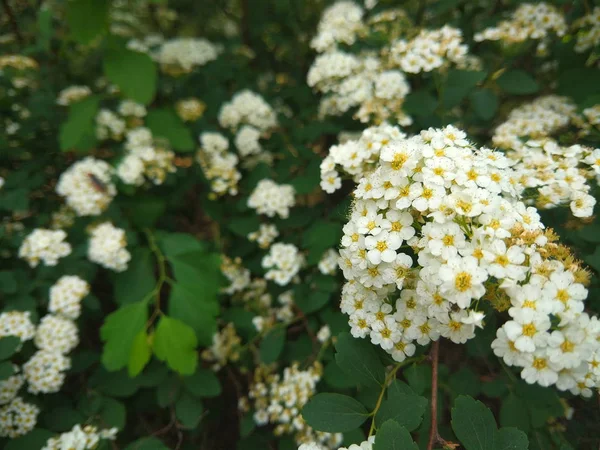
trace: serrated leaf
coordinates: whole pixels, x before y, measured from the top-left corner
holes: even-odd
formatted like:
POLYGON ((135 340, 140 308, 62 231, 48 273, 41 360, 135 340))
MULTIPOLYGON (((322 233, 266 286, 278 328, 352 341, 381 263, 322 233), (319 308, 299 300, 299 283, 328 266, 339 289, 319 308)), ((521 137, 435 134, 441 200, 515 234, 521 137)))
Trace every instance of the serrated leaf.
POLYGON ((36 428, 23 436, 21 436, 14 439, 10 439, 5 444, 3 450, 14 450, 39 449, 43 448, 50 437, 54 437, 55 433, 45 429, 40 428, 36 428))
POLYGON ((411 115, 426 116, 433 114, 438 105, 438 102, 436 98, 428 92, 424 90, 420 90, 409 93, 406 97, 402 109, 411 115))
POLYGON ((136 302, 120 308, 106 317, 104 325, 100 328, 100 337, 105 343, 102 355, 102 364, 110 371, 118 370, 126 366, 129 362, 134 341, 139 332, 145 329, 148 318, 147 302, 136 302))
POLYGON ((517 427, 525 432, 528 432, 530 428, 530 420, 527 405, 523 399, 512 393, 503 400, 500 410, 499 421, 502 427, 517 427))
POLYGON ((107 78, 119 87, 122 93, 129 98, 139 103, 144 104, 150 103, 156 92, 157 74, 156 65, 147 54, 142 53, 125 48, 110 48, 107 52, 103 60, 104 72, 107 78))
POLYGON ((309 426, 317 430, 327 432, 344 432, 352 430, 361 425, 368 418, 369 413, 361 403, 351 397, 339 394, 331 393, 322 393, 314 396, 307 402, 302 411, 302 416, 309 426))
POLYGON ((99 105, 99 99, 95 96, 90 96, 82 100, 71 105, 70 108, 68 118, 60 127, 59 138, 60 147, 62 151, 69 151, 73 150, 82 151, 89 150, 95 143, 95 134, 94 121, 99 105))
POLYGON ((14 336, 8 336, 0 338, 0 360, 5 360, 11 357, 17 350, 21 344, 21 338, 14 336))
POLYGON ((528 450, 529 446, 527 435, 522 431, 516 428, 501 428, 497 434, 497 441, 494 450, 528 450))
POLYGON ((195 143, 189 130, 177 115, 173 111, 166 109, 157 109, 149 112, 146 118, 146 125, 152 132, 154 136, 167 139, 175 150, 182 151, 193 151, 195 147, 195 143))
POLYGON ((497 80, 498 85, 506 92, 511 94, 522 95, 531 94, 537 92, 539 89, 539 85, 531 75, 522 70, 517 69, 515 70, 510 70, 503 73, 497 80))
POLYGON ((191 392, 194 395, 200 397, 215 397, 221 395, 221 385, 216 375, 211 371, 207 369, 199 369, 192 375, 183 377, 183 383, 187 390, 191 392))
POLYGON ((121 402, 111 398, 104 398, 102 402, 102 406, 99 412, 99 415, 103 423, 108 427, 117 427, 120 431, 124 429, 126 422, 126 410, 125 405, 121 402))
POLYGON ((418 450, 418 446, 414 442, 408 430, 393 420, 388 420, 378 429, 374 446, 373 445, 373 450, 418 450))
POLYGON ((385 379, 385 368, 379 359, 373 346, 367 341, 355 338, 348 333, 341 333, 335 346, 336 350, 336 354, 335 358, 338 365, 346 374, 346 375, 360 384, 367 386, 382 386, 385 379))
POLYGON ((485 79, 487 74, 483 71, 468 71, 451 69, 449 71, 443 87, 442 98, 443 107, 448 109, 457 106, 475 87, 478 83, 485 79))
POLYGON ((275 362, 279 357, 283 349, 285 342, 285 330, 280 327, 271 330, 263 337, 259 349, 260 358, 263 363, 268 364, 275 362))
POLYGON ((402 392, 398 389, 388 389, 387 397, 382 403, 376 415, 376 424, 380 424, 389 420, 393 420, 403 427, 410 431, 416 430, 422 422, 423 416, 427 406, 428 402, 426 398, 415 394, 407 394, 402 392))
POLYGON ((130 377, 135 377, 142 371, 151 358, 151 348, 148 341, 148 336, 144 330, 142 330, 134 337, 128 364, 128 373, 130 377))
POLYGON ((452 423, 452 429, 466 450, 496 450, 496 442, 497 428, 495 420, 491 411, 482 403, 470 397, 464 396, 458 396, 451 411, 452 423))
POLYGON ((175 410, 177 419, 179 420, 184 428, 191 429, 197 427, 202 417, 202 414, 204 410, 203 405, 201 401, 186 393, 184 393, 177 401, 175 404, 175 410))
POLYGON ((470 96, 471 104, 477 116, 484 120, 489 120, 494 117, 498 108, 498 97, 491 89, 481 89, 473 92, 470 96))
POLYGON ((103 0, 73 0, 68 2, 67 11, 67 20, 73 39, 82 44, 87 44, 96 37, 106 31, 108 27, 108 14, 110 2, 103 0))
POLYGON ((114 294, 116 302, 120 305, 125 305, 131 303, 138 302, 146 298, 151 291, 155 288, 156 282, 154 274, 152 255, 148 248, 137 248, 131 252, 131 258, 126 271, 114 274, 114 294))
POLYGON ((10 361, 3 361, 5 362, 0 362, 0 381, 4 380, 12 376, 15 372, 13 365, 10 361))
POLYGON ((195 332, 200 344, 207 346, 211 344, 213 336, 217 330, 217 326, 216 317, 218 313, 218 305, 215 294, 207 291, 201 294, 198 291, 194 292, 190 291, 187 286, 180 283, 175 283, 172 288, 169 300, 168 312, 169 316, 179 319, 192 327, 195 332))
POLYGON ((189 326, 179 320, 166 316, 162 316, 156 329, 154 337, 154 352, 159 359, 166 362, 169 367, 181 374, 186 375, 193 374, 197 366, 198 360, 198 355, 196 349, 198 342, 193 329, 189 326))

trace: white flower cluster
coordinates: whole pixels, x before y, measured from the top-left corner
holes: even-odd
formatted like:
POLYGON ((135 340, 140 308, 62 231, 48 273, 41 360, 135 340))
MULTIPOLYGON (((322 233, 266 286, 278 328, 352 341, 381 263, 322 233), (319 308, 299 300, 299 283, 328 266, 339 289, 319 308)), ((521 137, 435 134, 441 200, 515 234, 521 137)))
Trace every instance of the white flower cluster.
POLYGON ((356 40, 357 35, 364 27, 362 20, 364 13, 363 9, 355 3, 351 1, 340 1, 325 9, 318 25, 317 34, 311 42, 311 47, 320 53, 333 49, 338 44, 343 44, 352 45, 356 40))
POLYGON ((50 288, 50 299, 48 309, 49 312, 59 315, 72 320, 76 320, 80 315, 81 311, 81 300, 88 295, 90 288, 89 284, 84 280, 77 276, 69 275, 64 275, 50 288))
POLYGON ((127 131, 126 138, 125 148, 127 152, 124 158, 117 167, 117 174, 124 183, 139 186, 143 184, 146 176, 154 185, 161 185, 164 181, 168 173, 172 173, 176 171, 174 164, 175 153, 171 151, 160 147, 154 144, 152 134, 148 128, 140 127, 127 131))
POLYGON ((175 38, 163 43, 156 53, 153 55, 155 60, 160 64, 163 71, 170 74, 176 75, 182 73, 189 73, 194 69, 216 59, 220 52, 220 48, 204 38, 175 38))
POLYGON ((66 204, 79 216, 96 216, 101 214, 109 205, 116 195, 116 189, 111 180, 113 169, 109 164, 104 161, 96 159, 92 157, 88 157, 76 162, 61 174, 56 187, 56 191, 60 196, 65 197, 66 204))
POLYGON ((272 243, 279 235, 279 233, 275 225, 271 224, 267 224, 261 223, 258 230, 248 234, 248 239, 252 242, 256 241, 260 247, 260 248, 265 249, 269 247, 272 243))
POLYGON ((117 428, 103 429, 99 431, 97 427, 90 425, 82 426, 78 424, 69 431, 61 434, 57 437, 49 439, 41 450, 62 450, 67 449, 88 450, 92 450, 98 447, 100 440, 114 440, 118 431, 117 428))
POLYGON ((275 112, 271 106, 259 95, 249 90, 244 90, 235 94, 230 102, 223 104, 220 109, 218 119, 219 123, 222 127, 235 130, 242 125, 249 125, 262 132, 266 131, 277 126, 277 117, 275 112))
POLYGON ((343 435, 339 433, 332 434, 316 431, 306 425, 301 415, 301 410, 306 403, 316 392, 316 385, 322 376, 322 365, 317 362, 306 370, 300 370, 297 364, 285 368, 282 376, 270 372, 268 368, 261 366, 257 368, 254 374, 254 380, 249 391, 249 398, 253 404, 255 412, 253 417, 257 425, 271 424, 275 427, 273 432, 275 436, 293 435, 297 443, 312 442, 324 445, 328 448, 341 445, 343 435))
POLYGON ((328 249, 322 256, 318 264, 318 268, 321 273, 325 275, 334 275, 338 267, 337 262, 338 257, 338 253, 333 249, 328 249))
POLYGON ((277 297, 277 303, 272 305, 272 296, 266 292, 266 281, 259 279, 255 281, 255 292, 261 292, 262 294, 259 298, 259 302, 255 302, 253 310, 257 315, 252 320, 253 324, 257 331, 264 333, 272 328, 278 323, 289 323, 295 316, 293 308, 295 303, 294 294, 292 290, 285 291, 277 297))
POLYGON ((23 375, 19 373, 19 369, 17 365, 13 365, 13 370, 14 374, 6 379, 0 381, 0 405, 6 404, 12 401, 16 397, 18 392, 23 385, 25 381, 23 375))
POLYGON ((284 219, 289 217, 289 211, 295 204, 295 191, 293 185, 283 184, 279 185, 272 180, 267 178, 260 180, 248 199, 248 206, 256 210, 258 214, 264 214, 271 218, 277 215, 284 219))
POLYGON ((243 266, 239 257, 233 260, 225 255, 222 255, 221 272, 226 277, 229 282, 229 286, 222 288, 222 292, 230 295, 245 290, 250 284, 250 271, 243 266))
POLYGON ((110 222, 105 222, 93 228, 89 242, 88 255, 89 260, 106 268, 117 272, 121 272, 127 269, 127 264, 132 257, 126 248, 127 243, 124 229, 115 228, 110 222))
POLYGON ((30 312, 12 311, 0 313, 0 338, 10 336, 15 336, 20 338, 22 342, 23 342, 33 339, 35 335, 35 327, 31 321, 30 316, 30 312))
POLYGON ((91 89, 87 86, 81 86, 73 85, 75 86, 70 86, 62 90, 58 95, 56 102, 59 105, 63 106, 67 106, 79 101, 87 97, 92 94, 91 89))
POLYGON ((143 105, 138 103, 131 100, 123 100, 118 107, 118 111, 121 116, 126 117, 131 117, 142 118, 146 116, 147 112, 146 107, 143 105))
POLYGON ((411 120, 401 109, 405 97, 410 91, 410 87, 403 73, 398 70, 386 69, 384 63, 375 55, 356 56, 339 50, 333 50, 316 58, 307 75, 307 82, 309 86, 327 95, 320 103, 320 116, 333 115, 340 115, 358 106, 355 116, 362 122, 368 122, 373 116, 380 120, 386 120, 391 118, 405 125, 411 124, 411 120))
POLYGON ((326 193, 333 193, 341 187, 341 180, 338 170, 352 176, 354 181, 358 182, 368 172, 374 169, 379 157, 379 151, 392 140, 405 137, 398 127, 384 124, 368 128, 356 139, 347 141, 341 144, 332 146, 329 151, 329 155, 321 162, 320 169, 321 179, 320 186, 326 193))
POLYGON ((66 232, 62 230, 52 230, 37 228, 25 238, 19 249, 19 257, 26 260, 32 268, 37 266, 41 260, 46 266, 53 266, 57 265, 59 259, 71 254, 71 247, 69 243, 64 241, 67 236, 66 232))
POLYGON ((24 402, 21 397, 16 397, 7 405, 0 407, 0 437, 4 437, 15 438, 26 434, 32 430, 35 426, 40 409, 35 405, 24 402))
POLYGON ((401 39, 391 43, 390 54, 391 61, 405 72, 414 74, 422 72, 429 72, 452 63, 458 65, 466 65, 470 64, 467 45, 463 44, 461 30, 447 25, 439 29, 433 30, 423 30, 415 37, 409 41, 401 39))
POLYGON ((34 341, 36 346, 41 350, 66 354, 75 348, 79 342, 78 335, 78 330, 76 324, 70 319, 48 314, 42 318, 37 328, 34 341))
POLYGON ((126 129, 126 122, 116 114, 109 110, 103 108, 98 113, 96 117, 96 135, 99 140, 114 139, 112 140, 118 141, 122 140, 124 134, 126 129))
POLYGON ((237 334, 233 323, 229 323, 222 329, 213 335, 213 344, 202 352, 202 359, 212 363, 211 368, 215 371, 219 370, 230 362, 236 362, 239 358, 239 349, 241 346, 241 339, 237 334))
MULTIPOLYGON (((28 391, 33 394, 44 393, 54 393, 59 391, 65 380, 65 371, 71 368, 71 359, 58 351, 50 350, 38 350, 23 366, 23 372, 28 384, 28 391)), ((64 338, 66 333, 62 333, 64 338)))
POLYGON ((581 53, 594 48, 600 44, 600 6, 596 6, 592 11, 592 12, 584 16, 575 22, 574 25, 577 30, 576 38, 575 51, 581 53))
POLYGON ((567 30, 567 26, 564 17, 556 7, 547 3, 542 2, 538 3, 529 3, 521 4, 513 13, 510 19, 501 22, 495 27, 488 28, 479 33, 475 34, 474 39, 477 43, 486 40, 501 41, 508 44, 520 43, 529 39, 537 40, 547 38, 550 33, 554 33, 558 36, 563 36, 567 30))
MULTIPOLYGON (((372 436, 368 438, 368 440, 363 442, 359 444, 353 444, 348 447, 341 447, 337 450, 373 450, 373 445, 375 442, 375 436, 372 436)), ((299 446, 298 450, 328 450, 328 449, 315 442, 310 443, 306 443, 299 446)))
POLYGON ((237 155, 228 151, 229 147, 229 141, 222 134, 215 132, 203 132, 200 137, 200 142, 201 146, 196 155, 196 159, 202 168, 205 176, 211 183, 211 189, 215 195, 236 195, 238 191, 238 183, 241 178, 241 174, 237 169, 239 159, 237 155))
POLYGON ((263 257, 262 262, 262 267, 268 270, 265 276, 266 280, 272 280, 278 285, 283 286, 288 285, 298 273, 304 263, 304 257, 299 251, 297 247, 292 244, 277 243, 272 245, 268 254, 263 257))
POLYGON ((590 277, 564 246, 555 245, 556 236, 550 231, 545 231, 535 208, 525 206, 519 199, 521 187, 510 160, 501 153, 484 148, 478 149, 468 142, 464 132, 449 126, 442 130, 430 129, 412 138, 392 141, 381 150, 378 168, 362 179, 354 193, 356 199, 349 222, 345 225, 340 254, 340 265, 348 282, 343 288, 341 310, 350 316, 351 333, 358 338, 370 337, 372 343, 380 346, 400 362, 415 352, 415 342, 424 345, 442 336, 461 344, 474 336, 475 326, 482 326, 483 314, 477 310, 480 301, 489 301, 496 310, 509 312, 511 319, 499 331, 493 348, 508 364, 523 367, 522 376, 529 383, 538 382, 545 386, 556 383, 558 388, 587 395, 589 387, 600 384, 600 372, 593 356, 600 348, 600 321, 583 313, 583 301, 588 293, 583 285, 590 277), (586 389, 578 387, 577 383, 585 383, 586 389))

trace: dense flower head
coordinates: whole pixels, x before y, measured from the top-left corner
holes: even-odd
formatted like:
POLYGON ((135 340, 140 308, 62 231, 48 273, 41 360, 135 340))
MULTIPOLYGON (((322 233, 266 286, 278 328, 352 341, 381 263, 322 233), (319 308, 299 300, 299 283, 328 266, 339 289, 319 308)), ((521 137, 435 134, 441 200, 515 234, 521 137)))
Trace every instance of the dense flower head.
POLYGON ((278 216, 285 219, 289 216, 289 211, 295 204, 295 191, 293 185, 283 184, 279 185, 272 180, 266 178, 260 180, 248 199, 248 206, 253 209, 259 214, 264 214, 270 217, 278 216))
POLYGON ((23 366, 23 370, 24 376, 28 384, 28 391, 33 394, 58 392, 64 383, 65 377, 65 371, 71 367, 71 363, 70 358, 57 351, 43 350, 38 350, 23 366))
POLYGON ((0 405, 6 404, 12 401, 16 396, 18 392, 23 385, 25 381, 23 375, 19 373, 19 369, 17 365, 13 365, 13 370, 14 374, 4 380, 0 381, 0 405))
POLYGON ((316 386, 321 377, 323 369, 320 363, 316 362, 305 370, 300 370, 297 363, 285 368, 282 376, 265 366, 258 367, 254 374, 254 379, 249 391, 249 398, 254 408, 254 420, 257 425, 273 424, 275 436, 293 435, 298 444, 313 442, 330 448, 340 446, 343 436, 339 433, 332 434, 314 430, 307 425, 301 415, 301 410, 306 403, 316 392, 316 386))
POLYGON ((126 270, 128 263, 132 256, 126 248, 127 244, 125 231, 114 226, 109 222, 105 222, 93 228, 89 242, 88 251, 88 259, 106 268, 119 272, 126 270))
POLYGON ((304 263, 304 258, 297 248, 292 244, 276 243, 271 246, 268 254, 263 257, 262 262, 262 267, 268 270, 264 277, 268 280, 272 280, 276 283, 283 286, 289 284, 298 273, 304 263))
POLYGON ((587 279, 580 263, 555 244, 556 236, 542 224, 535 208, 527 206, 519 200, 522 189, 513 162, 502 153, 473 146, 461 130, 449 126, 443 129, 429 129, 414 137, 393 139, 380 150, 378 168, 362 177, 354 193, 355 199, 349 221, 344 228, 340 264, 347 282, 342 291, 342 311, 349 315, 352 334, 382 347, 398 362, 415 353, 415 344, 424 345, 442 336, 461 344, 475 336, 475 328, 483 325, 484 314, 478 309, 481 301, 489 301, 499 311, 507 310, 497 298, 508 297, 510 319, 499 329, 498 339, 491 345, 499 356, 504 356, 506 347, 517 354, 504 359, 508 364, 522 367, 522 377, 529 383, 556 384, 557 388, 587 395, 588 391, 576 385, 583 380, 591 386, 600 382, 589 359, 600 347, 597 337, 600 331, 594 324, 596 319, 582 312, 587 291, 581 280, 587 279), (552 325, 552 316, 559 319, 558 325, 552 325))
POLYGON ((213 370, 217 371, 230 362, 234 362, 238 360, 240 355, 241 339, 238 335, 234 326, 233 323, 229 323, 219 331, 213 335, 213 341, 211 346, 202 352, 202 356, 203 360, 210 362, 213 370))
POLYGON ((126 130, 126 121, 108 109, 102 108, 96 116, 96 135, 99 140, 104 140, 111 139, 117 141, 121 141, 126 130))
POLYGON ((238 156, 233 153, 228 151, 229 147, 229 141, 222 134, 214 132, 205 132, 200 135, 199 141, 201 145, 196 154, 196 159, 202 168, 205 176, 211 183, 211 189, 215 195, 219 196, 227 194, 232 195, 236 195, 238 191, 238 183, 241 178, 241 174, 237 169, 239 161, 238 156))
POLYGON ((261 223, 258 230, 254 232, 248 233, 248 239, 253 242, 256 241, 261 248, 265 249, 269 247, 275 239, 279 236, 279 232, 274 224, 267 224, 261 223))
POLYGON ((26 260, 31 267, 37 267, 41 260, 47 266, 53 266, 57 265, 59 259, 69 255, 71 252, 71 247, 69 243, 64 241, 68 234, 63 230, 52 230, 37 228, 24 239, 19 250, 19 257, 26 260))
POLYGON ((81 86, 73 85, 75 86, 70 86, 64 89, 59 93, 57 98, 56 103, 62 106, 67 106, 71 104, 79 101, 87 97, 92 94, 91 89, 87 86, 81 86))
POLYGON ((243 125, 249 125, 262 132, 277 126, 277 116, 275 110, 258 94, 249 90, 244 90, 235 94, 231 100, 221 106, 218 117, 219 123, 223 128, 234 129, 234 130, 243 125))
POLYGON ((21 397, 16 397, 8 404, 0 407, 0 437, 16 438, 26 434, 35 427, 40 409, 36 406, 32 404, 24 402, 21 397))
POLYGON ((177 75, 181 73, 189 73, 195 68, 206 64, 211 61, 216 60, 220 52, 219 47, 207 40, 202 38, 175 38, 164 42, 153 56, 156 61, 160 64, 163 71, 172 75, 177 75))
POLYGON ((9 311, 0 313, 0 338, 8 336, 15 336, 20 338, 24 342, 33 339, 35 335, 35 327, 31 321, 30 317, 31 313, 28 311, 23 312, 21 311, 9 311))
POLYGON ((88 295, 90 288, 89 283, 75 275, 64 275, 56 281, 56 282, 50 289, 49 295, 50 299, 48 307, 48 311, 54 314, 59 315, 72 320, 76 320, 79 316, 81 312, 81 300, 88 295))
POLYGON ((362 8, 352 1, 339 1, 325 9, 321 17, 317 30, 317 34, 311 42, 311 47, 320 53, 332 49, 339 43, 350 45, 354 43, 357 35, 364 26, 362 19, 364 12, 362 8))
POLYGON ((61 174, 55 190, 60 196, 65 197, 66 204, 80 216, 96 216, 101 214, 108 206, 116 195, 116 189, 111 180, 113 169, 109 164, 104 161, 96 159, 92 157, 87 157, 75 163, 61 174))
POLYGON ((580 18, 574 24, 575 28, 577 29, 575 51, 582 53, 590 49, 597 47, 600 43, 600 7, 596 6, 590 13, 580 18))
POLYGON ((70 431, 62 433, 57 437, 50 438, 41 450, 62 450, 67 449, 88 450, 92 450, 98 447, 100 440, 114 440, 118 429, 114 428, 99 430, 96 426, 88 425, 82 426, 77 423, 70 431))
POLYGON ((51 314, 48 314, 42 318, 37 328, 34 342, 39 349, 64 354, 68 353, 77 346, 79 342, 77 325, 72 320, 51 314))

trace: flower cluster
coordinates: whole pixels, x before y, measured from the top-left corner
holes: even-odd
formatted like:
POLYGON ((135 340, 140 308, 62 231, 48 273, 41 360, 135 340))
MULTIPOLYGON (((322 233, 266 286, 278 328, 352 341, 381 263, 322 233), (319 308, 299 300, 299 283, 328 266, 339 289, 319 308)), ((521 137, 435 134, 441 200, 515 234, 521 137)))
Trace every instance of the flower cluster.
MULTIPOLYGON (((341 447, 337 450, 373 450, 373 445, 375 442, 375 436, 370 436, 367 441, 364 441, 359 444, 353 444, 348 447, 341 447)), ((299 446, 298 450, 329 450, 325 448, 317 443, 311 442, 312 443, 306 443, 299 446)))
POLYGON ((176 111, 178 115, 183 121, 188 122, 194 122, 202 117, 206 108, 206 104, 198 99, 193 97, 191 98, 183 99, 177 102, 175 106, 176 111))
POLYGON ((262 132, 268 130, 277 126, 277 116, 273 109, 260 95, 248 90, 244 90, 235 94, 231 100, 221 106, 218 117, 219 123, 223 128, 236 129, 245 124, 250 126, 262 132))
POLYGON ((163 72, 174 76, 182 74, 189 73, 194 69, 216 59, 220 52, 220 48, 204 38, 175 38, 163 43, 158 50, 153 55, 154 59, 159 63, 163 72))
POLYGON ((26 434, 32 430, 35 426, 40 409, 36 406, 32 404, 24 402, 21 397, 16 397, 7 405, 0 407, 0 437, 4 437, 15 438, 26 434))
POLYGON ((277 284, 283 286, 288 285, 298 273, 304 263, 304 258, 297 248, 292 244, 276 243, 271 246, 268 254, 263 257, 262 262, 262 267, 268 270, 265 276, 266 280, 272 280, 277 284))
POLYGON ((211 346, 202 352, 202 358, 206 361, 212 363, 211 368, 215 371, 219 370, 230 362, 234 362, 238 360, 240 355, 238 350, 241 346, 241 338, 236 334, 235 326, 231 323, 229 323, 217 333, 213 334, 213 341, 211 346))
POLYGON ((239 159, 237 155, 228 151, 229 147, 229 141, 222 134, 215 132, 203 132, 200 137, 200 142, 201 146, 196 155, 196 159, 202 168, 205 176, 210 182, 213 193, 217 195, 234 195, 238 192, 237 187, 238 183, 241 178, 241 174, 237 169, 239 159))
POLYGON ((96 116, 96 137, 101 140, 111 139, 117 141, 121 141, 126 129, 126 122, 120 117, 118 115, 107 109, 101 109, 96 116))
POLYGON ((109 222, 105 222, 93 228, 89 242, 88 255, 89 260, 106 268, 119 272, 126 270, 128 263, 131 258, 130 253, 126 250, 127 242, 124 230, 115 227, 109 222))
POLYGON ((279 233, 275 225, 271 224, 267 224, 261 223, 258 230, 254 232, 248 233, 248 239, 252 242, 256 241, 260 247, 260 248, 264 249, 268 248, 272 243, 279 235, 279 233))
POLYGON ((62 90, 58 95, 56 102, 59 105, 63 106, 67 106, 79 101, 87 97, 92 93, 91 89, 87 86, 81 86, 73 85, 75 86, 70 86, 62 90))
POLYGON ((338 256, 337 252, 333 249, 328 249, 322 256, 318 264, 318 268, 321 273, 325 275, 334 275, 338 267, 337 262, 338 256))
POLYGON ((350 140, 330 148, 328 156, 320 164, 321 188, 328 193, 333 193, 341 187, 341 180, 338 170, 353 177, 354 182, 358 182, 368 172, 374 169, 379 157, 379 151, 392 140, 401 138, 405 136, 398 127, 385 124, 368 128, 357 139, 350 140))
POLYGON ((108 206, 116 194, 116 189, 111 180, 113 169, 109 164, 104 161, 96 159, 92 157, 87 157, 78 161, 61 174, 56 187, 56 191, 60 196, 65 197, 66 204, 79 216, 96 216, 101 214, 108 206))
POLYGON ((35 327, 31 321, 30 316, 30 312, 26 311, 25 312, 17 311, 8 311, 0 314, 0 338, 10 336, 15 336, 20 338, 22 342, 23 342, 33 339, 35 335, 35 327))
POLYGON ((71 247, 69 243, 64 241, 68 234, 63 230, 52 230, 37 228, 25 238, 19 249, 19 257, 26 260, 31 267, 37 267, 41 260, 46 266, 55 266, 60 258, 63 258, 71 253, 71 247))
POLYGON ((352 45, 356 41, 356 37, 359 32, 364 29, 363 18, 364 12, 362 8, 352 1, 338 1, 323 11, 318 27, 317 34, 311 42, 311 47, 320 53, 333 49, 338 44, 352 45))
POLYGON ((600 43, 600 7, 596 6, 591 13, 582 17, 573 24, 577 30, 575 49, 575 51, 582 53, 590 49, 597 47, 600 43))
POLYGON ((41 450, 60 450, 67 449, 90 450, 96 449, 101 440, 114 440, 117 432, 117 428, 103 429, 99 431, 97 427, 90 425, 82 426, 77 424, 69 431, 61 434, 57 437, 50 438, 41 450))
POLYGON ((248 199, 248 206, 256 210, 258 214, 264 214, 271 218, 277 215, 282 218, 288 218, 290 209, 295 205, 295 191, 293 186, 285 184, 279 185, 272 180, 266 178, 260 180, 248 199))
MULTIPOLYGON (((304 405, 316 392, 316 385, 322 376, 322 365, 317 362, 306 370, 300 370, 297 364, 285 368, 282 376, 271 371, 267 366, 259 366, 254 373, 254 379, 249 391, 249 398, 254 408, 254 420, 257 425, 273 424, 275 428, 273 432, 276 436, 293 435, 297 443, 315 442, 330 447, 339 446, 342 440, 342 435, 338 433, 334 434, 316 431, 306 425, 300 413, 304 405)), ((243 409, 247 409, 247 403, 245 399, 240 402, 243 409)))
POLYGON ((81 300, 88 295, 90 288, 89 284, 84 280, 77 276, 69 275, 63 275, 50 289, 50 299, 48 309, 49 312, 68 318, 75 321, 80 315, 81 311, 81 300))
POLYGON ((530 3, 521 4, 513 13, 510 19, 501 22, 495 27, 488 28, 479 33, 475 34, 474 40, 480 42, 486 40, 501 41, 507 44, 513 44, 522 42, 530 39, 535 40, 539 40, 548 37, 550 33, 554 33, 558 36, 563 36, 567 30, 567 26, 563 16, 556 7, 547 3, 541 2, 536 4, 530 3))
POLYGON ((384 349, 398 362, 415 353, 415 342, 424 345, 443 336, 459 344, 473 338, 475 326, 483 326, 484 314, 479 310, 481 301, 487 301, 498 311, 508 311, 512 319, 499 329, 493 348, 508 364, 523 367, 522 376, 529 383, 538 382, 545 386, 556 383, 558 388, 586 394, 586 390, 576 388, 575 383, 585 382, 587 387, 597 385, 600 380, 590 359, 600 346, 598 321, 582 312, 588 274, 564 247, 555 244, 556 236, 544 227, 535 208, 528 207, 519 200, 522 188, 508 158, 501 153, 484 148, 478 149, 468 142, 464 132, 449 126, 442 130, 430 129, 412 138, 391 141, 381 150, 378 168, 363 178, 357 187, 350 221, 345 225, 340 254, 340 265, 348 282, 343 288, 341 309, 350 316, 352 336, 369 339, 384 349))
POLYGON ((173 173, 176 169, 173 162, 175 156, 173 152, 153 143, 153 139, 151 131, 144 127, 140 127, 127 131, 126 138, 125 148, 127 152, 125 156, 118 166, 116 171, 118 176, 124 183, 139 186, 143 184, 146 176, 154 185, 161 185, 164 181, 168 173, 173 173))

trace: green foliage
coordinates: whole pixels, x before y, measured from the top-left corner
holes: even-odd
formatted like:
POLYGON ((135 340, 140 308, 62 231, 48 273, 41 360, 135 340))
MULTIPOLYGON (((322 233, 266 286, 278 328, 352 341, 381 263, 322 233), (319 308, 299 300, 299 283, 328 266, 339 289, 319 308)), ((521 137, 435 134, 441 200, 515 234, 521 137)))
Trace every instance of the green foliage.
POLYGON ((373 346, 366 341, 353 338, 349 333, 343 333, 338 336, 338 340, 336 344, 336 361, 338 366, 344 371, 346 376, 358 383, 366 386, 379 386, 383 385, 385 378, 385 369, 378 357, 373 346))
POLYGON ((95 144, 96 140, 93 127, 93 121, 97 112, 99 104, 99 99, 93 95, 72 105, 69 110, 69 115, 67 121, 61 126, 59 138, 61 151, 69 151, 74 150, 82 152, 89 150, 95 144))
POLYGON ((107 51, 106 55, 103 61, 104 65, 104 71, 108 79, 115 83, 126 96, 137 102, 144 104, 150 103, 155 94, 157 79, 157 71, 155 65, 149 56, 145 54, 123 48, 118 48, 110 47, 107 51))
POLYGON ((418 446, 413 441, 409 432, 395 421, 393 420, 388 420, 381 426, 377 434, 374 450, 418 450, 418 446))
POLYGON ((187 375, 193 374, 197 366, 198 360, 196 349, 198 342, 193 329, 181 321, 164 315, 160 320, 156 329, 154 336, 153 350, 158 359, 165 361, 170 368, 182 374, 187 375))
POLYGON ((319 431, 332 432, 342 432, 349 431, 361 425, 368 417, 368 412, 362 404, 351 397, 339 394, 329 393, 315 394, 303 408, 302 414, 306 422, 312 427, 319 431))

